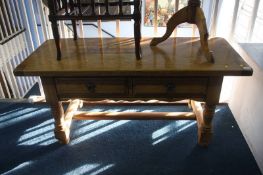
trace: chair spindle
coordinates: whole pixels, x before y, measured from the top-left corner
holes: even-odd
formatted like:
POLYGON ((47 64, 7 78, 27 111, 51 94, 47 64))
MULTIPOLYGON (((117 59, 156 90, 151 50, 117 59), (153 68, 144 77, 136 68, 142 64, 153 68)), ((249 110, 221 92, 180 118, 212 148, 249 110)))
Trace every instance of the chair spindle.
POLYGON ((141 58, 141 46, 140 48, 141 33, 140 29, 141 25, 141 0, 131 0, 127 1, 123 0, 113 0, 115 1, 109 0, 48 0, 48 4, 50 11, 49 18, 52 24, 52 28, 54 37, 56 43, 57 51, 57 59, 59 60, 61 59, 60 38, 58 30, 57 21, 62 20, 71 20, 73 29, 74 36, 74 40, 77 40, 77 29, 76 22, 79 20, 92 20, 90 21, 98 20, 99 29, 101 24, 101 20, 117 20, 119 26, 119 20, 129 20, 134 19, 134 28, 135 48, 136 58, 139 59, 141 58), (111 14, 112 9, 117 10, 119 12, 111 14), (131 9, 125 13, 126 6, 131 9), (133 13, 131 10, 132 6, 134 8, 133 13))
POLYGON ((105 7, 106 11, 105 14, 106 16, 110 15, 109 12, 109 1, 107 0, 105 0, 105 7))
POLYGON ((79 14, 77 15, 82 16, 82 11, 81 4, 80 0, 77 0, 77 3, 79 14))
POLYGON ((65 9, 66 16, 67 15, 69 15, 68 7, 68 3, 67 0, 63 0, 63 6, 65 9))
POLYGON ((91 0, 91 5, 92 11, 91 15, 94 16, 95 16, 95 0, 91 0))
POLYGON ((123 15, 123 7, 122 9, 123 5, 123 0, 119 0, 119 15, 123 15))

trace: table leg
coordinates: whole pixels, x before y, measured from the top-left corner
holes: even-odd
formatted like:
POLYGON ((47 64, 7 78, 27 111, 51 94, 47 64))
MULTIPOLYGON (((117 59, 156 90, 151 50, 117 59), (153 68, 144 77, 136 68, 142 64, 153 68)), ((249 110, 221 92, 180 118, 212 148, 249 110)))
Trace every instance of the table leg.
POLYGON ((201 146, 208 146, 212 138, 212 132, 213 134, 212 127, 212 123, 215 112, 216 105, 220 102, 219 101, 223 77, 210 77, 208 82, 206 95, 207 95, 205 102, 204 109, 202 108, 201 104, 196 102, 192 102, 192 106, 195 114, 196 114, 198 129, 198 144, 201 146))
POLYGON ((41 77, 43 87, 47 103, 50 105, 52 114, 55 121, 55 127, 54 132, 56 140, 57 138, 61 143, 65 144, 69 143, 70 139, 70 137, 69 139, 70 129, 68 125, 66 124, 64 116, 64 110, 61 102, 59 101, 55 85, 55 82, 53 78, 43 77, 41 77))
POLYGON ((61 102, 57 102, 53 101, 55 102, 49 102, 51 108, 52 114, 54 118, 55 122, 55 127, 54 132, 56 140, 57 138, 61 143, 65 144, 69 143, 70 139, 69 134, 70 136, 70 129, 68 125, 66 125, 66 123, 64 119, 64 112, 63 107, 61 102))
POLYGON ((216 105, 208 105, 206 104, 203 111, 203 114, 201 122, 198 125, 198 144, 202 146, 208 146, 212 138, 213 133, 212 132, 212 122, 216 105))

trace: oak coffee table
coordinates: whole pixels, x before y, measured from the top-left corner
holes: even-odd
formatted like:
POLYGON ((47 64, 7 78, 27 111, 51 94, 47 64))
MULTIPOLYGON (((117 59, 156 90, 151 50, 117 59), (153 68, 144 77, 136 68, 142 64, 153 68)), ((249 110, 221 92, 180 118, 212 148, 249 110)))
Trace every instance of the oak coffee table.
POLYGON ((150 47, 150 39, 145 38, 141 40, 141 45, 143 52, 142 59, 137 61, 134 51, 134 41, 130 38, 118 38, 114 39, 79 39, 75 41, 71 39, 61 39, 61 48, 63 51, 63 57, 60 62, 56 60, 56 48, 54 40, 48 40, 34 52, 13 71, 16 76, 40 76, 43 86, 47 103, 50 105, 55 122, 55 137, 62 143, 67 144, 70 140, 70 127, 72 119, 81 119, 112 120, 131 119, 144 120, 148 119, 193 120, 197 120, 198 130, 198 144, 207 146, 212 138, 212 122, 216 106, 219 102, 219 97, 224 76, 248 76, 252 75, 253 71, 243 60, 237 52, 223 38, 213 38, 209 40, 209 44, 210 48, 213 52, 215 63, 209 63, 200 50, 200 43, 198 38, 171 38, 156 47, 150 47), (154 99, 158 100, 173 101, 186 99, 190 99, 189 103, 193 112, 149 112, 143 113, 135 112, 131 113, 125 112, 120 112, 110 113, 104 112, 96 113, 81 111, 76 111, 85 101, 99 101, 104 99, 133 101, 134 100, 149 100, 154 99), (70 100, 68 108, 64 113, 62 105, 62 101, 70 100))

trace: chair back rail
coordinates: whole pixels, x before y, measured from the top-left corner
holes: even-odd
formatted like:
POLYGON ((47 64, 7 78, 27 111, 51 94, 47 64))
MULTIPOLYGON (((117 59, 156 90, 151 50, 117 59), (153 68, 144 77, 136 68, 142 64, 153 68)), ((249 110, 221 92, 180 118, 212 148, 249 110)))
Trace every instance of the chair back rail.
POLYGON ((88 21, 89 17, 92 20, 97 18, 99 20, 104 18, 107 19, 111 20, 122 19, 134 19, 134 18, 136 14, 132 13, 131 9, 139 8, 140 4, 135 2, 139 1, 138 2, 141 0, 128 1, 118 0, 116 1, 104 0, 104 2, 92 0, 51 0, 50 4, 49 5, 49 10, 50 8, 52 12, 50 15, 51 18, 56 18, 56 20, 75 19, 87 19, 88 21))
MULTIPOLYGON (((80 25, 80 33, 83 33, 82 28, 82 20, 91 21, 98 21, 99 37, 101 36, 101 29, 100 25, 101 21, 117 20, 116 25, 118 26, 119 20, 134 20, 134 30, 135 50, 135 54, 137 59, 141 59, 141 48, 140 44, 141 36, 141 0, 125 0, 127 1, 119 0, 48 0, 49 14, 49 19, 52 25, 52 29, 54 38, 56 43, 57 53, 57 60, 60 60, 62 56, 62 52, 60 46, 60 30, 57 25, 57 21, 62 21, 71 20, 73 29, 74 39, 75 41, 78 37, 77 32, 77 21, 80 25)), ((115 30, 119 32, 119 29, 115 30)))

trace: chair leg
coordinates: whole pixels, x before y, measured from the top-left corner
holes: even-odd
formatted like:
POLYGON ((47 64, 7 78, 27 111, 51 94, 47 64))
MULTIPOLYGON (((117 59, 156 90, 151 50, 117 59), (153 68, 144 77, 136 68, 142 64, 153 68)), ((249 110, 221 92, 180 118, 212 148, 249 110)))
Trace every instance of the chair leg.
POLYGON ((56 21, 52 21, 51 24, 53 33, 53 37, 54 37, 57 50, 57 60, 61 60, 61 46, 59 33, 58 28, 57 22, 56 21))
POLYGON ((72 24, 74 36, 74 40, 77 40, 78 36, 77 38, 77 31, 76 20, 72 20, 72 24))
POLYGON ((138 59, 138 60, 142 58, 141 47, 140 43, 141 39, 141 29, 140 31, 141 22, 140 20, 136 20, 134 23, 134 33, 135 43, 135 47, 136 59, 138 59))
POLYGON ((150 46, 156 46, 160 43, 164 41, 169 38, 172 33, 174 30, 178 25, 188 21, 188 9, 189 8, 185 7, 184 8, 180 10, 174 14, 173 15, 168 21, 166 30, 165 34, 161 37, 157 37, 153 38, 150 44, 150 46))
POLYGON ((133 16, 134 22, 134 33, 135 45, 135 49, 136 59, 138 60, 142 58, 141 45, 140 46, 141 36, 141 8, 142 2, 141 0, 137 0, 135 1, 134 2, 134 12, 133 16))
POLYGON ((209 36, 207 28, 206 21, 203 11, 201 8, 197 8, 196 15, 196 19, 195 24, 197 25, 199 32, 200 36, 201 48, 203 51, 206 57, 209 62, 214 63, 214 58, 212 52, 211 53, 209 47, 208 42, 208 38, 209 36))

